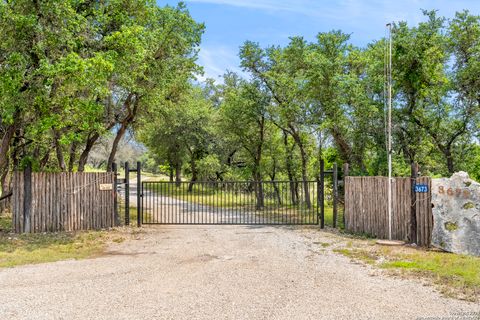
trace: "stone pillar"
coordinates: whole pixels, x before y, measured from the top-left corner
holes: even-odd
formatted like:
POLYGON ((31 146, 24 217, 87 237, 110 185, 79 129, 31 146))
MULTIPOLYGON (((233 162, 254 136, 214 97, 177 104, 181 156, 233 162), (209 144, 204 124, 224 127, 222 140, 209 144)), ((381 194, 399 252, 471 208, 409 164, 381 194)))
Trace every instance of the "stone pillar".
POLYGON ((432 179, 432 192, 433 216, 434 222, 432 234, 432 245, 447 251, 462 254, 480 256, 480 184, 469 178, 468 174, 464 172, 454 173, 451 178, 432 179))

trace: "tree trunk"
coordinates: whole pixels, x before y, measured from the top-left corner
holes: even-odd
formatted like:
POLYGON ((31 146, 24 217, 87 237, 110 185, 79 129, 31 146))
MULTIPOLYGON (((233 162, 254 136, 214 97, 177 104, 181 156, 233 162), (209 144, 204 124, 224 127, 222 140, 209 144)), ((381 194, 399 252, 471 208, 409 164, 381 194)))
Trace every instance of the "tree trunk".
POLYGON ((124 119, 120 122, 120 127, 113 142, 111 151, 108 160, 107 167, 107 171, 111 171, 117 150, 120 142, 129 126, 134 120, 137 113, 139 102, 139 98, 135 94, 131 93, 127 98, 124 105, 128 112, 124 119), (133 100, 134 100, 133 104, 133 108, 130 107, 133 100))
POLYGON ((346 163, 352 164, 358 168, 363 172, 367 170, 361 154, 353 151, 351 146, 345 138, 342 132, 335 126, 329 130, 330 131, 334 140, 335 144, 338 148, 339 153, 342 160, 346 163))
POLYGON ((254 174, 254 188, 256 196, 256 208, 257 210, 261 210, 264 206, 264 193, 261 175, 259 171, 257 170, 254 174))
POLYGON ((294 187, 293 189, 295 194, 296 200, 297 198, 297 202, 298 204, 298 199, 300 199, 299 192, 298 188, 299 184, 297 180, 298 179, 295 179, 294 183, 294 187))
POLYGON ((52 147, 44 152, 43 156, 41 155, 41 151, 40 146, 36 146, 38 147, 35 147, 33 153, 33 157, 34 159, 38 159, 39 171, 43 171, 46 167, 48 165, 51 153, 54 148, 55 150, 55 146, 52 147))
POLYGON ((179 187, 181 186, 181 162, 179 161, 177 161, 175 165, 176 186, 179 187))
POLYGON ((272 182, 274 191, 274 195, 277 200, 278 204, 280 205, 282 204, 279 187, 278 186, 276 181, 275 180, 276 175, 277 163, 276 158, 273 158, 273 167, 272 171, 269 175, 272 182))
POLYGON ((282 202, 279 188, 277 182, 274 180, 272 180, 272 182, 274 190, 275 197, 277 201, 278 204, 281 205, 282 205, 282 202))
MULTIPOLYGON (((257 155, 254 160, 254 162, 253 175, 256 199, 256 208, 257 210, 261 210, 264 206, 264 194, 262 182, 262 179, 260 171, 260 163, 261 159, 258 157, 260 157, 257 152, 257 155)), ((261 152, 261 147, 260 149, 260 154, 261 152)))
POLYGON ((111 172, 113 169, 113 163, 115 159, 116 153, 118 149, 118 146, 126 131, 129 124, 128 122, 122 122, 122 123, 119 129, 116 134, 114 141, 113 141, 111 150, 107 163, 107 172, 111 172))
POLYGON ((174 171, 172 166, 170 163, 169 172, 169 181, 172 182, 174 181, 174 171))
POLYGON ((78 166, 78 172, 83 172, 88 159, 89 154, 98 139, 99 139, 100 135, 97 131, 88 137, 85 148, 80 156, 78 166))
POLYGON ((192 177, 189 184, 188 188, 188 192, 192 192, 194 183, 198 180, 198 174, 196 166, 196 161, 193 153, 192 152, 190 164, 192 173, 192 177))
POLYGON ((69 160, 68 165, 68 170, 69 172, 73 172, 75 162, 76 158, 76 152, 78 145, 78 143, 74 141, 71 145, 70 150, 69 160))
POLYGON ((262 151, 264 140, 264 132, 265 118, 261 117, 257 122, 258 126, 259 139, 256 150, 254 162, 255 163, 254 172, 254 178, 256 182, 256 188, 257 202, 256 206, 258 211, 264 207, 264 193, 262 180, 262 176, 260 170, 260 166, 262 155, 262 151))
POLYGON ((297 203, 298 196, 297 198, 296 196, 295 187, 294 176, 292 168, 292 157, 291 152, 292 154, 293 148, 291 151, 288 145, 288 135, 286 131, 283 131, 283 140, 286 151, 286 165, 287 173, 289 181, 291 198, 292 205, 298 204, 297 203))
MULTIPOLYGON (((89 154, 94 146, 96 142, 100 137, 99 133, 95 131, 96 132, 90 132, 87 139, 85 148, 84 149, 79 158, 78 172, 83 172, 85 168, 86 162, 87 164, 89 154)), ((111 120, 108 122, 106 122, 105 127, 105 131, 109 131, 113 128, 117 121, 111 120)))
POLYGON ((293 130, 292 129, 293 135, 293 137, 299 147, 300 152, 301 156, 301 165, 303 188, 306 206, 309 210, 311 207, 311 203, 309 189, 308 181, 307 168, 308 161, 306 153, 304 149, 303 143, 299 134, 293 130))
POLYGON ((54 144, 58 163, 58 165, 61 171, 64 172, 66 171, 66 166, 64 158, 63 153, 62 147, 59 141, 60 137, 60 135, 58 131, 54 128, 52 128, 54 144))
MULTIPOLYGON (((9 181, 8 177, 10 173, 9 166, 10 160, 8 156, 7 155, 5 164, 4 165, 0 174, 0 181, 1 191, 0 196, 5 195, 9 192, 11 188, 10 189, 9 181)), ((4 199, 6 200, 0 201, 0 215, 8 208, 10 207, 9 199, 4 199)))
POLYGON ((8 171, 9 155, 10 146, 11 142, 16 130, 16 124, 12 124, 6 128, 5 132, 0 143, 0 172, 2 175, 6 171, 8 171))
POLYGON ((41 170, 45 168, 45 167, 48 163, 50 156, 50 152, 46 152, 44 156, 40 161, 39 163, 40 169, 41 170))
POLYGON ((23 130, 20 126, 15 132, 15 133, 11 147, 10 146, 11 152, 11 158, 10 158, 13 164, 13 170, 16 170, 20 168, 21 160, 21 159, 25 154, 24 146, 21 145, 21 138, 23 135, 23 130))
POLYGON ((299 145, 300 150, 301 154, 302 164, 302 173, 303 187, 305 195, 305 201, 308 209, 312 208, 311 207, 311 202, 310 197, 308 180, 307 169, 307 159, 305 151, 303 147, 304 146, 299 145))
MULTIPOLYGON (((9 160, 7 157, 7 161, 6 166, 7 170, 4 170, 1 175, 0 180, 2 191, 0 195, 4 195, 8 194, 11 190, 12 189, 11 182, 11 173, 9 169, 8 171, 9 164, 9 160)), ((5 211, 10 210, 11 208, 11 202, 10 197, 9 199, 5 199, 1 201, 0 202, 0 215, 5 211)))
POLYGON ((443 151, 446 161, 447 168, 450 175, 452 175, 454 172, 454 160, 451 152, 451 148, 450 146, 446 146, 443 151))

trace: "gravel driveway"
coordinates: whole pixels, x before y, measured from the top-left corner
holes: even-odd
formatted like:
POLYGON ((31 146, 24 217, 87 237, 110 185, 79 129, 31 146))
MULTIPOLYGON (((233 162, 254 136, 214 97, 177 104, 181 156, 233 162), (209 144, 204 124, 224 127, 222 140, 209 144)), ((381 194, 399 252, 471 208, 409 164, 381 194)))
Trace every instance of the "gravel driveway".
POLYGON ((0 270, 0 319, 412 319, 429 316, 445 316, 460 312, 480 312, 480 308, 474 304, 443 298, 430 287, 425 287, 414 281, 397 279, 380 275, 372 276, 372 270, 365 266, 352 263, 347 259, 321 247, 318 243, 338 241, 337 236, 312 229, 296 229, 277 227, 203 226, 171 227, 148 227, 138 238, 111 247, 108 255, 83 261, 67 261, 0 270))
POLYGON ((144 228, 135 238, 110 247, 106 255, 92 259, 32 265, 0 270, 0 319, 305 319, 414 319, 433 316, 452 317, 459 314, 480 314, 480 307, 474 304, 442 297, 433 288, 412 280, 404 280, 382 275, 366 266, 354 263, 320 244, 346 241, 339 236, 313 228, 222 226, 160 226, 144 228))

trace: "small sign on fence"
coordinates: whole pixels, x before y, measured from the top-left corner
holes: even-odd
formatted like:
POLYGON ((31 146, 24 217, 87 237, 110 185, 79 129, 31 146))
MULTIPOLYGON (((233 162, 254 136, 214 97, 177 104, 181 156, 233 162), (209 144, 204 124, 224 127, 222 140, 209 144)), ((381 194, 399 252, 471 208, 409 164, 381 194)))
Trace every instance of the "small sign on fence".
POLYGON ((110 182, 110 184, 100 184, 99 187, 100 190, 103 191, 113 190, 113 186, 110 182))
POLYGON ((418 193, 427 193, 428 191, 428 185, 426 184, 415 184, 415 192, 418 193))

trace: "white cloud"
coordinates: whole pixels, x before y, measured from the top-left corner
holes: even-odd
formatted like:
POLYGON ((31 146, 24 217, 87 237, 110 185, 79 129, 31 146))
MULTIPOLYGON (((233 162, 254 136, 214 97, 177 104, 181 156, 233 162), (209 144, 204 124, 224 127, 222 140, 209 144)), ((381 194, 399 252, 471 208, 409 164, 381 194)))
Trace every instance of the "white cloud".
MULTIPOLYGON (((352 38, 362 39, 360 44, 377 39, 385 33, 385 24, 389 22, 407 21, 410 25, 414 25, 425 19, 420 9, 438 9, 440 15, 452 17, 455 12, 466 8, 476 15, 480 10, 480 1, 462 0, 404 0, 400 1, 378 0, 294 0, 186 0, 191 3, 206 3, 239 7, 259 10, 275 14, 279 13, 304 16, 306 20, 318 21, 322 25, 326 25, 331 29, 341 29, 347 32, 354 32, 352 38)), ((206 46, 202 45, 199 55, 199 64, 203 66, 205 74, 197 78, 203 81, 206 77, 221 81, 219 77, 228 70, 236 72, 247 78, 248 76, 239 68, 238 49, 224 45, 212 45, 206 46)), ((273 33, 277 39, 281 37, 286 38, 289 33, 282 29, 276 32, 275 27, 271 30, 249 30, 250 33, 254 32, 258 39, 258 33, 265 33, 264 38, 268 38, 268 34, 273 33), (286 36, 281 36, 284 32, 286 36)), ((245 38, 249 38, 246 33, 245 38)))
POLYGON ((385 22, 392 21, 401 21, 405 20, 410 23, 415 24, 424 19, 420 9, 440 9, 440 15, 452 16, 455 10, 470 9, 473 13, 480 10, 480 2, 476 0, 404 0, 400 1, 382 0, 339 0, 335 1, 329 0, 187 0, 187 2, 194 3, 206 3, 232 6, 262 10, 272 12, 289 12, 319 18, 329 19, 339 21, 343 21, 348 24, 364 23, 369 20, 385 22))
POLYGON ((365 18, 365 16, 384 18, 390 13, 399 13, 401 17, 405 16, 404 12, 414 9, 416 11, 411 13, 416 16, 420 15, 419 6, 420 5, 429 1, 414 0, 398 1, 391 1, 369 0, 364 1, 354 0, 342 0, 338 1, 324 0, 317 1, 311 0, 188 0, 187 2, 207 3, 240 7, 247 8, 264 10, 272 12, 278 12, 283 11, 321 18, 326 18, 338 20, 348 19, 365 18))
MULTIPOLYGON (((285 10, 292 11, 292 8, 297 7, 297 6, 292 5, 296 2, 288 1, 283 1, 261 0, 258 1, 254 0, 188 0, 188 2, 195 2, 210 3, 215 4, 228 5, 240 7, 252 8, 272 10, 285 10)), ((304 2, 303 0, 299 2, 304 2)))
POLYGON ((199 58, 198 62, 204 69, 204 75, 198 76, 198 80, 201 81, 205 80, 207 78, 211 78, 217 81, 221 81, 220 77, 229 70, 237 73, 243 76, 245 75, 239 66, 240 62, 236 52, 228 47, 224 46, 202 46, 199 53, 199 58))

